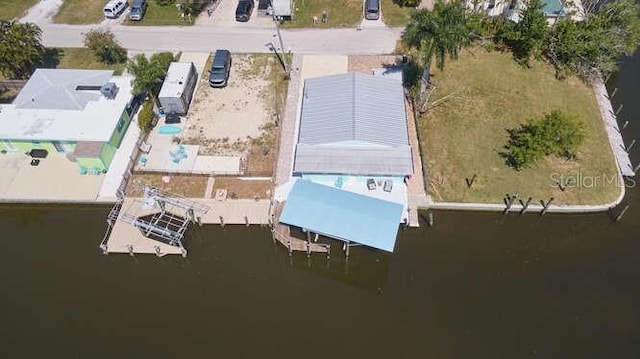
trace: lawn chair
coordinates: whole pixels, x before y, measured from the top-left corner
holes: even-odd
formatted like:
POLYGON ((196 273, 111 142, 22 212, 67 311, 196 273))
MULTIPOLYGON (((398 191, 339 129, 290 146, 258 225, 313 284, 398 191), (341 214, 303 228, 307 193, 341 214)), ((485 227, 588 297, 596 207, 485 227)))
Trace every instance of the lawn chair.
POLYGON ((393 187, 393 181, 391 180, 385 180, 383 186, 383 191, 387 192, 391 192, 393 187))
POLYGON ((373 178, 369 178, 366 183, 367 184, 367 188, 371 191, 376 189, 377 187, 376 182, 373 178))

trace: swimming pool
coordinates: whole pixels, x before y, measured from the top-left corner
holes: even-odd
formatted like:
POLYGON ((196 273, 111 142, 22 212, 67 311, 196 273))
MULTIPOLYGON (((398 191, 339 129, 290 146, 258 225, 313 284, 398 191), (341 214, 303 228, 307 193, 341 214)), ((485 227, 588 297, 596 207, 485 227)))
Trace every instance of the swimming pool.
POLYGON ((159 134, 163 134, 172 135, 181 133, 181 131, 182 131, 180 127, 171 125, 163 125, 158 128, 158 132, 159 134))

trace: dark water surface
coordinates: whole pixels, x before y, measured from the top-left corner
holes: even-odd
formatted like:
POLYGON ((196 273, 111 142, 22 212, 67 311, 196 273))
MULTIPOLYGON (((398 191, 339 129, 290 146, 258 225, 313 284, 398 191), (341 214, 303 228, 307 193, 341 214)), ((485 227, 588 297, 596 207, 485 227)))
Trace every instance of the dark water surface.
MULTIPOLYGON (((364 358, 640 358, 640 201, 638 189, 630 189, 625 200, 631 205, 621 222, 613 224, 609 214, 524 216, 481 213, 435 212, 435 227, 400 232, 396 253, 392 256, 355 248, 347 265, 334 244, 334 255, 328 264, 321 255, 308 262, 304 255, 297 255, 290 261, 285 249, 273 244, 267 229, 259 227, 193 227, 188 238, 189 258, 144 256, 102 255, 98 248, 109 207, 0 207, 0 358, 155 358, 207 357, 230 358, 347 357, 364 358)), ((611 87, 620 87, 614 103, 624 102, 621 118, 633 121, 624 134, 628 143, 640 135, 640 55, 636 55, 611 87)), ((640 160, 637 150, 632 152, 634 164, 640 160)))

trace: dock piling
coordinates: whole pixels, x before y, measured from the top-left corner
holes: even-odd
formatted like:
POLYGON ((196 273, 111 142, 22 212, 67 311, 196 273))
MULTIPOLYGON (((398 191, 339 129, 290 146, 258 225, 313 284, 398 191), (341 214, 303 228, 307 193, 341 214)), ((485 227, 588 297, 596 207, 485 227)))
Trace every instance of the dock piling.
POLYGON ((223 228, 224 226, 225 225, 223 216, 219 216, 220 224, 223 228))
POLYGON ((434 222, 434 217, 432 212, 430 210, 427 214, 428 226, 431 227, 433 226, 434 222))
POLYGON ((615 88, 614 89, 609 97, 612 98, 617 94, 618 89, 617 87, 615 88))
POLYGON ((628 126, 629 122, 628 120, 626 121, 625 121, 621 128, 621 132, 623 130, 628 126))
POLYGON ((507 194, 506 197, 507 201, 506 202, 506 207, 503 213, 504 214, 508 213, 513 205, 513 204, 518 197, 518 193, 516 193, 512 195, 507 194))
POLYGON ((250 222, 249 221, 248 216, 244 216, 245 221, 245 225, 248 227, 250 226, 250 222))
POLYGON ((615 222, 619 222, 622 218, 627 210, 628 210, 629 206, 628 204, 627 204, 616 218, 615 221, 615 222))
POLYGON ((627 152, 631 150, 634 146, 636 144, 636 140, 634 138, 632 141, 626 149, 627 152))
POLYGON ((623 104, 620 104, 620 105, 616 111, 615 114, 617 116, 619 112, 623 109, 623 104))
POLYGON ((522 210, 521 208, 520 212, 521 215, 524 214, 527 209, 529 205, 532 200, 532 196, 531 198, 530 196, 524 204, 521 200, 520 202, 522 206, 522 210))
POLYGON ((127 245, 127 250, 129 254, 129 255, 133 257, 134 256, 133 247, 132 245, 127 245))
POLYGON ((551 197, 547 203, 545 205, 544 201, 541 201, 543 208, 540 214, 541 216, 545 214, 550 206, 554 199, 554 197, 551 197))
POLYGON ((156 256, 160 257, 161 255, 161 250, 159 246, 154 246, 154 251, 155 249, 156 256))
POLYGON ((331 248, 329 244, 327 244, 326 246, 327 252, 326 251, 326 256, 327 262, 330 258, 331 248))

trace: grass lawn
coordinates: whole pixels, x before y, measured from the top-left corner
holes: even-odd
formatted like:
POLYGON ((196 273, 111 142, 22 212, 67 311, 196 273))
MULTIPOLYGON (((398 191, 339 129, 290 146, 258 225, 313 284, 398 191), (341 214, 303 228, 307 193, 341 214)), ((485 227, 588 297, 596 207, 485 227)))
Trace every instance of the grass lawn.
POLYGON ((126 188, 126 196, 142 197, 143 184, 147 184, 169 192, 191 198, 204 198, 208 178, 204 176, 190 176, 175 174, 169 174, 170 182, 166 184, 161 178, 167 175, 165 174, 141 173, 135 172, 126 188))
POLYGON ((212 196, 215 196, 216 190, 221 189, 226 189, 228 198, 233 199, 253 199, 257 198, 262 199, 269 198, 271 192, 272 184, 270 180, 245 180, 235 177, 224 177, 220 176, 215 178, 212 196))
POLYGON ((124 64, 108 65, 100 62, 90 50, 85 48, 55 48, 48 50, 45 60, 45 67, 51 68, 72 69, 110 69, 115 71, 115 74, 121 74, 124 69, 124 64))
POLYGON ((38 0, 22 0, 18 1, 14 0, 0 0, 0 20, 10 20, 16 18, 22 17, 28 9, 40 1, 38 0))
POLYGON ((314 15, 318 18, 318 23, 314 26, 319 28, 354 27, 362 20, 363 0, 299 0, 295 2, 294 19, 283 24, 283 27, 290 28, 314 27, 313 20, 314 15), (322 23, 322 14, 325 9, 328 14, 328 23, 322 23))
POLYGON ((414 8, 401 7, 395 4, 394 4, 392 0, 381 0, 381 10, 383 19, 386 25, 392 27, 397 27, 406 26, 410 18, 411 13, 413 12, 414 8))
POLYGON ((179 13, 174 5, 162 6, 158 5, 156 1, 154 0, 148 2, 148 7, 143 19, 139 21, 131 21, 127 18, 123 23, 127 25, 147 26, 170 25, 185 25, 189 26, 194 24, 195 20, 195 15, 190 21, 187 17, 181 18, 179 13))
POLYGON ((605 176, 610 179, 616 176, 615 164, 592 88, 573 77, 563 82, 555 79, 552 67, 544 63, 533 63, 531 69, 525 69, 516 64, 509 54, 473 49, 474 54, 464 52, 457 61, 447 62, 444 72, 436 71, 431 79, 437 87, 430 99, 431 103, 451 94, 456 94, 432 109, 419 120, 419 130, 427 175, 429 193, 434 201, 502 203, 505 194, 519 193, 520 198, 532 197, 536 202, 554 197, 554 204, 601 204, 615 201, 620 190, 614 183, 604 184, 605 176), (508 138, 507 129, 515 128, 529 118, 538 117, 556 108, 577 115, 584 121, 587 136, 576 160, 566 161, 556 158, 542 159, 535 167, 518 172, 507 166, 500 154, 508 138), (557 183, 561 178, 576 177, 576 183, 561 191, 557 183), (465 178, 471 178, 474 174, 478 175, 471 189, 467 188, 465 178))
MULTIPOLYGON (((269 84, 268 89, 263 90, 259 96, 265 100, 265 104, 269 113, 279 113, 281 118, 284 114, 284 108, 288 86, 288 79, 284 76, 284 72, 277 58, 274 54, 253 54, 251 60, 251 67, 242 74, 243 78, 260 77, 264 78, 269 84)), ((260 137, 252 139, 246 155, 247 163, 246 175, 251 176, 271 176, 277 159, 278 134, 279 134, 278 128, 272 122, 268 122, 262 129, 262 133, 260 137), (262 151, 268 149, 268 153, 262 151)), ((286 59, 290 63, 291 59, 286 59)))
POLYGON ((103 8, 107 1, 103 0, 64 0, 53 20, 54 23, 73 24, 84 24, 99 23, 104 19, 103 8))

